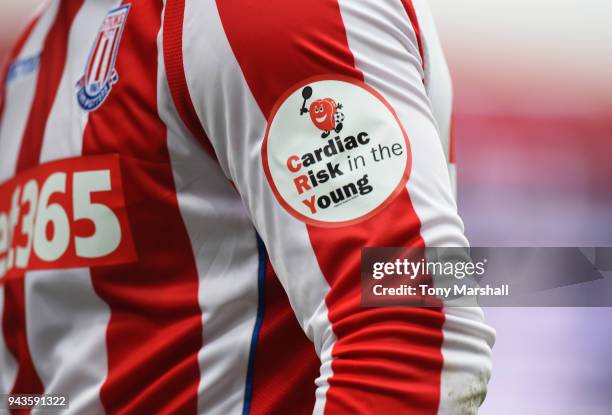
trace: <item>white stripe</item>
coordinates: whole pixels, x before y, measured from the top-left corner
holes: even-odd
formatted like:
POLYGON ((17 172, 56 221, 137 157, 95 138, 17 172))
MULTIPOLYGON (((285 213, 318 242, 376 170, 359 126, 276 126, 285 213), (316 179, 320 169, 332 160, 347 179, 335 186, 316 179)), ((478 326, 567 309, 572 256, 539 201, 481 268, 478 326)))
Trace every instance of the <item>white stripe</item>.
POLYGON ((407 132, 411 147, 413 164, 408 189, 415 209, 422 224, 421 234, 428 246, 466 245, 467 241, 463 235, 463 225, 456 212, 456 205, 450 191, 450 182, 447 168, 435 121, 432 114, 430 101, 424 89, 417 40, 400 1, 385 2, 351 1, 341 0, 340 4, 349 44, 355 58, 357 68, 362 71, 366 82, 385 96, 397 113, 407 132))
POLYGON ((184 127, 174 107, 168 87, 163 59, 161 35, 158 40, 159 57, 158 74, 158 105, 160 117, 168 127, 167 143, 172 165, 175 185, 180 211, 188 232, 199 276, 199 303, 203 313, 203 346, 198 355, 198 359, 201 370, 199 388, 198 414, 241 414, 244 402, 245 381, 247 373, 250 345, 258 307, 258 253, 254 229, 237 194, 219 168, 184 127))
MULTIPOLYGON (((438 126, 440 133, 440 137, 447 160, 448 158, 450 149, 451 121, 453 102, 452 82, 444 54, 438 36, 434 21, 426 1, 420 0, 412 0, 420 27, 424 53, 425 57, 425 73, 427 92, 432 104, 432 111, 438 126)), ((404 17, 409 20, 407 13, 404 17)))
MULTIPOLYGON (((70 398, 70 413, 104 413, 99 396, 99 390, 106 377, 108 365, 105 338, 107 325, 110 318, 109 308, 96 294, 92 285, 89 269, 79 269, 27 272, 26 277, 26 315, 28 339, 34 364, 45 388, 45 393, 68 394, 70 398)), ((87 122, 87 114, 80 109, 75 98, 75 85, 83 73, 89 52, 96 38, 99 25, 108 11, 117 5, 118 1, 86 0, 76 16, 69 34, 66 64, 55 100, 47 121, 40 159, 41 163, 53 160, 79 156, 82 150, 83 133, 87 122)))
MULTIPOLYGON (((478 403, 484 396, 491 371, 491 350, 495 337, 495 331, 485 324, 483 311, 479 307, 467 308, 455 308, 446 308, 443 330, 444 339, 442 349, 444 364, 441 380, 441 396, 439 410, 440 415, 451 415, 460 410, 476 413, 477 407, 465 407, 466 403, 478 403)), ((443 147, 448 161, 451 130, 452 102, 452 85, 445 58, 438 37, 434 20, 427 3, 421 0, 413 0, 414 5, 423 39, 427 64, 426 69, 428 92, 432 105, 432 111, 437 122, 443 147)), ((451 164, 449 168, 452 195, 456 198, 456 177, 455 166, 451 164)))
POLYGON ((311 245, 306 225, 292 217, 278 204, 265 178, 260 152, 267 123, 244 78, 227 39, 214 0, 200 1, 190 0, 186 2, 184 44, 185 70, 188 84, 195 107, 219 156, 219 162, 228 176, 234 181, 251 213, 251 218, 268 248, 271 261, 282 285, 288 293, 289 300, 299 322, 306 334, 314 343, 317 354, 323 359, 320 376, 317 380, 317 413, 321 413, 328 385, 327 380, 331 375, 331 351, 336 340, 329 321, 325 298, 329 290, 329 286, 320 269, 311 245), (227 114, 232 114, 233 122, 228 122, 227 114), (212 56, 217 64, 209 63, 212 56))
MULTIPOLYGON (((456 167, 454 163, 450 163, 453 105, 453 86, 447 63, 437 32, 435 23, 427 2, 423 0, 412 0, 416 12, 421 34, 425 64, 425 76, 427 93, 431 102, 432 111, 438 127, 440 140, 447 160, 452 193, 453 197, 457 200, 457 184, 456 167)), ((406 20, 410 18, 406 15, 406 20)))
POLYGON ((75 86, 84 73, 87 60, 91 49, 97 37, 100 25, 108 12, 119 4, 119 0, 86 0, 75 18, 69 37, 66 64, 53 106, 45 127, 45 134, 41 152, 40 163, 80 155, 82 150, 83 138, 83 132, 88 122, 88 113, 80 108, 76 98, 75 86))
MULTIPOLYGON (((37 70, 21 78, 10 83, 5 90, 5 107, 2 122, 0 126, 0 183, 14 176, 18 157, 26 124, 32 103, 39 71, 37 70)), ((46 8, 22 49, 17 59, 28 58, 39 54, 47 34, 57 12, 58 2, 54 2, 46 8)), ((0 328, 0 394, 8 394, 12 388, 16 379, 17 365, 14 358, 8 350, 5 343, 2 330, 0 328)), ((4 307, 4 288, 0 284, 0 323, 4 307)), ((0 403, 0 410, 4 409, 4 403, 0 403)))
MULTIPOLYGON (((6 347, 3 336, 0 330, 0 368, 3 370, 0 370, 0 395, 8 394, 14 385, 16 373, 16 363, 13 357, 9 352, 6 347)), ((3 310, 4 304, 4 290, 3 286, 0 286, 0 310, 3 310)), ((6 402, 0 402, 0 411, 6 408, 6 402)))
MULTIPOLYGON (((26 273, 26 317, 29 343, 33 361, 47 394, 69 395, 70 413, 87 414, 100 414, 104 412, 99 396, 99 389, 106 376, 107 366, 105 339, 106 328, 110 317, 108 306, 96 295, 92 285, 89 269, 82 268, 56 271, 36 271, 26 273)), ((33 413, 46 413, 44 409, 33 413)))
POLYGON ((331 324, 328 319, 328 311, 326 307, 323 308, 325 304, 324 302, 323 305, 321 311, 317 314, 322 321, 320 325, 325 327, 325 331, 321 337, 323 343, 317 348, 321 350, 319 355, 321 362, 320 373, 318 378, 315 380, 317 385, 315 407, 313 411, 313 415, 323 415, 325 412, 325 407, 327 402, 326 398, 329 388, 330 388, 329 381, 333 374, 332 363, 332 352, 337 339, 333 332, 331 324))
POLYGON ((245 388, 242 380, 246 379, 250 345, 258 307, 258 254, 255 231, 244 211, 243 206, 232 188, 213 161, 178 123, 168 104, 169 98, 160 85, 160 104, 165 101, 166 107, 160 105, 160 115, 168 127, 168 141, 179 207, 188 232, 199 276, 199 303, 202 310, 203 346, 198 356, 201 373, 199 392, 198 412, 204 414, 241 414, 245 388))
MULTIPOLYGON (((365 81, 385 96, 397 112, 404 125, 410 140, 413 163, 410 179, 407 187, 415 210, 422 224, 421 233, 426 245, 431 247, 452 246, 468 246, 467 241, 463 233, 463 224, 457 213, 444 153, 440 140, 436 122, 431 109, 431 103, 423 84, 417 39, 403 6, 399 0, 388 2, 373 2, 365 0, 340 0, 341 10, 347 33, 349 45, 355 58, 357 68, 363 72, 365 81)), ((484 324, 481 310, 477 308, 446 308, 446 323, 443 328, 444 342, 442 350, 444 361, 441 389, 440 414, 475 413, 473 398, 484 392, 490 372, 491 347, 494 335, 492 329, 484 324)))

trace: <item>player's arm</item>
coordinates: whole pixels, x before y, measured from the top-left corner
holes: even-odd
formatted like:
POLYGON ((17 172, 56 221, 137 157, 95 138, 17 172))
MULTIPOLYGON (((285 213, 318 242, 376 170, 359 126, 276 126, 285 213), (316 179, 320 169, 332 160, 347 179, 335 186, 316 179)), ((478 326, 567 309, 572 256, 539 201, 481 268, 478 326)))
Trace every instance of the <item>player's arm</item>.
POLYGON ((444 154, 423 82, 423 72, 417 37, 403 1, 332 0, 247 2, 186 1, 182 40, 186 80, 193 103, 219 164, 240 194, 269 253, 269 257, 305 333, 313 342, 321 361, 315 413, 344 414, 402 413, 419 414, 456 413, 459 405, 465 414, 475 410, 484 396, 489 375, 491 332, 482 322, 480 311, 404 308, 363 308, 360 303, 360 261, 362 248, 376 246, 468 246, 451 192, 444 154))

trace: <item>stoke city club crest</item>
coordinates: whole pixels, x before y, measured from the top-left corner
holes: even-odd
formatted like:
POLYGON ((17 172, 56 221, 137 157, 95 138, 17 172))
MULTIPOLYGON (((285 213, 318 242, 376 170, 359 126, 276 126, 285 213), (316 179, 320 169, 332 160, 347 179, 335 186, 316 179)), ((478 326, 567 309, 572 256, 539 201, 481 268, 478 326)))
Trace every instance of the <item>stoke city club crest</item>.
POLYGON ((86 111, 93 111, 100 107, 110 93, 112 88, 119 80, 119 76, 115 68, 115 64, 123 30, 131 5, 127 4, 111 10, 106 16, 99 30, 86 64, 84 74, 77 84, 77 99, 81 108, 86 111))

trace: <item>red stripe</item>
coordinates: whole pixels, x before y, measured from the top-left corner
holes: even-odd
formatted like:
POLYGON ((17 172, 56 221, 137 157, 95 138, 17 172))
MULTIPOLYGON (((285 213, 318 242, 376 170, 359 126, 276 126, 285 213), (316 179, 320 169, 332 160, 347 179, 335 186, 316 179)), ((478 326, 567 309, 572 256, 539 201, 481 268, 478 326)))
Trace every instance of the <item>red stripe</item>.
POLYGON ((422 62, 423 69, 425 70, 426 66, 425 56, 421 31, 418 19, 412 0, 401 0, 408 15, 411 24, 415 33, 422 62))
POLYGON ((163 37, 163 50, 166 74, 173 102, 182 121, 192 134, 212 158, 217 160, 215 151, 209 139, 200 122, 189 93, 188 87, 185 75, 183 59, 183 47, 182 43, 184 14, 185 4, 184 0, 167 0, 164 14, 163 37))
POLYGON ((255 360, 255 372, 253 380, 253 391, 250 415, 307 415, 312 414, 315 402, 315 380, 319 373, 319 361, 312 345, 300 327, 292 310, 285 292, 268 261, 266 267, 265 290, 265 312, 257 343, 257 350, 255 360), (290 366, 290 371, 286 370, 290 366))
POLYGON ((202 345, 201 311, 198 300, 198 276, 189 238, 179 210, 171 163, 167 148, 167 130, 157 113, 157 38, 161 23, 162 1, 133 3, 124 31, 116 62, 119 80, 103 105, 91 114, 84 134, 83 155, 118 153, 120 157, 127 213, 139 261, 125 265, 91 268, 93 284, 95 291, 110 307, 111 314, 106 334, 108 361, 108 374, 100 392, 102 404, 108 413, 127 413, 150 414, 175 413, 188 414, 197 412, 197 392, 200 376, 197 354, 202 345))
MULTIPOLYGON (((437 413, 442 362, 441 350, 444 315, 439 309, 393 308, 361 309, 360 304, 360 271, 361 249, 366 246, 425 246, 420 234, 421 223, 412 205, 408 192, 404 190, 381 214, 357 225, 336 229, 308 226, 311 243, 321 269, 332 289, 326 300, 333 329, 338 340, 333 349, 333 374, 327 395, 326 414, 391 412, 412 415, 431 415, 437 413)), ((266 2, 244 2, 239 6, 217 0, 217 6, 228 38, 248 84, 264 115, 268 117, 277 99, 293 85, 306 78, 331 73, 363 79, 363 75, 355 66, 337 1, 321 0, 306 2, 291 2, 273 0, 266 2)))
POLYGON ((108 62, 105 70, 104 74, 101 74, 101 65, 99 69, 97 81, 103 82, 109 78, 109 74, 112 70, 112 60, 113 56, 112 55, 117 42, 120 41, 119 34, 120 33, 116 33, 112 40, 109 44, 108 40, 105 44, 101 59, 103 60, 107 49, 110 43, 110 49, 108 62))
POLYGON ((45 125, 59 87, 66 60, 69 30, 76 15, 85 0, 76 0, 61 3, 56 19, 45 41, 42 52, 36 92, 25 131, 17 165, 18 172, 38 164, 44 135, 45 125))
POLYGON ((92 51, 91 54, 88 65, 87 71, 87 75, 85 80, 87 85, 88 84, 94 79, 93 69, 93 65, 92 64, 95 59, 95 57, 100 46, 102 39, 102 35, 98 34, 95 47, 92 51))
MULTIPOLYGON (((68 2, 62 2, 55 20, 45 40, 41 57, 36 91, 25 130, 17 164, 17 172, 21 172, 38 164, 44 135, 45 125, 58 89, 65 64, 69 30, 76 15, 82 4, 83 0, 68 2)), ((2 321, 4 337, 9 350, 14 356, 18 364, 17 377, 11 393, 16 394, 28 393, 33 394, 43 393, 44 387, 35 369, 29 350, 27 340, 25 306, 25 287, 23 278, 18 277, 6 281, 3 319, 2 321)))
MULTIPOLYGON (((24 288, 23 284, 16 281, 5 285, 13 288, 4 291, 4 308, 2 316, 2 328, 7 347, 16 359, 19 366, 16 381, 12 390, 28 390, 32 393, 38 393, 44 389, 40 380, 35 370, 29 353, 23 353, 22 350, 28 352, 27 339, 24 332, 25 320, 24 288), (12 337, 9 333, 13 333, 12 337)), ((0 85, 0 118, 3 114, 5 97, 5 89, 6 78, 10 65, 19 55, 25 43, 30 36, 39 19, 38 15, 28 26, 21 35, 14 47, 4 70, 2 81, 2 85, 0 85)))
POLYGON ((37 373, 32 360, 27 342, 25 314, 25 290, 23 278, 19 277, 12 279, 6 279, 4 285, 4 309, 2 323, 2 327, 5 341, 7 348, 15 358, 18 366, 15 382, 10 394, 40 394, 44 392, 44 387, 37 373))

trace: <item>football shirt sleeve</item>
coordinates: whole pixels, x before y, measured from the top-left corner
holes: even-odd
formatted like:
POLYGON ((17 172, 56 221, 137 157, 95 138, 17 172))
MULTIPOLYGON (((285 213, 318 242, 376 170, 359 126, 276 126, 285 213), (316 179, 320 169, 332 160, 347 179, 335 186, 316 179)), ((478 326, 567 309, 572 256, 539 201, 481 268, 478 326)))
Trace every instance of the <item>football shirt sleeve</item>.
POLYGON ((185 1, 180 35, 186 89, 193 104, 193 114, 184 114, 210 143, 211 152, 240 195, 268 251, 270 259, 302 328, 313 343, 321 362, 315 413, 386 413, 390 411, 406 414, 456 413, 459 404, 464 413, 473 413, 482 401, 490 371, 490 347, 494 336, 478 309, 452 310, 407 307, 363 308, 360 301, 360 251, 365 247, 468 246, 452 194, 446 161, 423 80, 422 43, 410 1, 376 2, 361 0, 294 2, 274 1, 262 2, 185 1))

